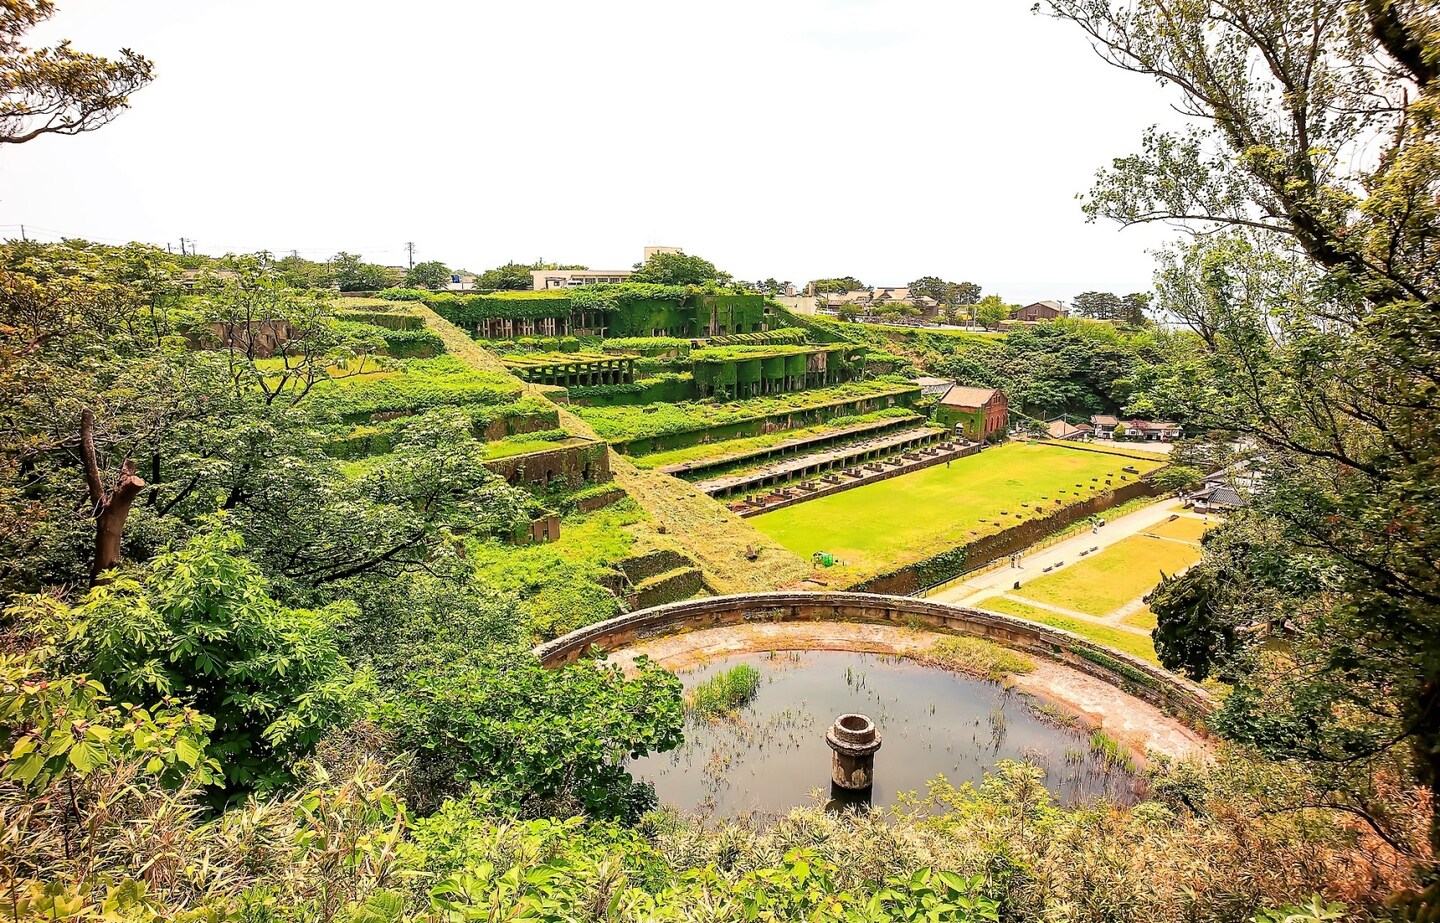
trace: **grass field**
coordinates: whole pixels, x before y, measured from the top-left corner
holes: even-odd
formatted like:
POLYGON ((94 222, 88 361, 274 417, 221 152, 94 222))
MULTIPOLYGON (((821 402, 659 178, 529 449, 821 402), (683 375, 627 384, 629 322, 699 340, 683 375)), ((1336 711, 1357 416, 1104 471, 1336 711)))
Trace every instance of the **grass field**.
POLYGON ((964 544, 977 536, 1050 512, 1079 497, 1087 497, 1104 488, 1105 476, 1113 476, 1115 486, 1122 484, 1120 468, 1131 463, 1143 473, 1160 465, 1160 461, 1137 461, 1052 446, 1009 443, 974 456, 750 518, 749 523, 803 558, 823 550, 864 571, 919 559, 943 549, 964 544))
POLYGON ((1145 607, 1123 618, 1124 624, 1149 631, 1153 631, 1157 626, 1157 617, 1149 608, 1145 607))
POLYGON ((1146 530, 1145 534, 1191 542, 1199 542, 1202 535, 1217 523, 1212 522, 1208 524, 1200 519, 1186 516, 1181 516, 1177 519, 1161 522, 1146 530))
POLYGON ((1097 616, 1102 616, 1146 593, 1158 583, 1162 574, 1173 574, 1195 562, 1200 556, 1199 546, 1141 534, 1126 538, 1095 555, 1081 560, 1052 574, 1044 575, 1025 583, 1014 594, 1038 601, 1097 616))
POLYGON ((1069 618, 1057 613, 1000 596, 995 596, 983 600, 977 604, 978 608, 1022 618, 1071 632, 1111 648, 1157 663, 1158 659, 1149 637, 1108 625, 1097 624, 1076 618, 1069 618))

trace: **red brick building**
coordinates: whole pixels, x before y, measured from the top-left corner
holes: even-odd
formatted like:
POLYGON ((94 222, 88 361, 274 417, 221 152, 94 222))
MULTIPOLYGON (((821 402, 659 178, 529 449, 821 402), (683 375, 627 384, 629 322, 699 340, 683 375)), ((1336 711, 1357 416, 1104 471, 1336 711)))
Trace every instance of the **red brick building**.
POLYGON ((1004 392, 997 389, 970 387, 956 385, 947 390, 939 400, 936 415, 937 421, 947 426, 959 425, 961 431, 966 438, 975 441, 988 441, 1005 436, 1008 424, 1008 401, 1004 392))

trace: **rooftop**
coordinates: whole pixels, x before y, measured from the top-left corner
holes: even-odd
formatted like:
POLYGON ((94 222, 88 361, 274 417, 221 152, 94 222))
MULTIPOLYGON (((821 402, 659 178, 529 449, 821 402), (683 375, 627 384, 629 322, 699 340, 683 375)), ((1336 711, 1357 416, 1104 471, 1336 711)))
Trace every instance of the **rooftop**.
POLYGON ((945 392, 938 402, 947 406, 969 408, 978 408, 983 406, 999 393, 997 389, 961 386, 955 385, 945 392))

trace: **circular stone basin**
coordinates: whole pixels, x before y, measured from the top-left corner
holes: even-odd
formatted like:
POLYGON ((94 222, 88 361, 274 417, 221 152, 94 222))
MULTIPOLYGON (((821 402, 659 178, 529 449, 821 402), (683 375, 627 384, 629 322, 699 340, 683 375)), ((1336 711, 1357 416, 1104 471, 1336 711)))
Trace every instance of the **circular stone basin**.
POLYGON ((1091 746, 1091 730, 1082 726, 1063 726, 1042 711, 1043 700, 989 682, 888 655, 825 651, 738 654, 680 674, 687 689, 717 673, 744 663, 761 671, 760 685, 752 701, 730 717, 714 721, 687 719, 684 744, 674 751, 629 762, 635 779, 652 781, 661 802, 684 810, 727 817, 755 814, 777 816, 796 806, 829 799, 832 753, 825 736, 837 718, 869 716, 884 743, 875 755, 872 806, 883 807, 896 803, 898 792, 925 792, 927 781, 942 775, 952 784, 979 783, 999 760, 1027 760, 1045 770, 1045 786, 1067 807, 1104 798, 1130 804, 1143 792, 1141 779, 1091 746))

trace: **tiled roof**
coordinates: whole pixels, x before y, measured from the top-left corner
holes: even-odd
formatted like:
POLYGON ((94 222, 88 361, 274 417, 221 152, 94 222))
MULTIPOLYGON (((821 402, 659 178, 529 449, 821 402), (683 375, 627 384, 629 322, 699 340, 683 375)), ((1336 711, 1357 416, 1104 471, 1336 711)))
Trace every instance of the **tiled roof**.
POLYGON ((949 406, 967 408, 980 408, 997 394, 997 389, 961 386, 957 385, 950 388, 940 399, 939 403, 949 406))

